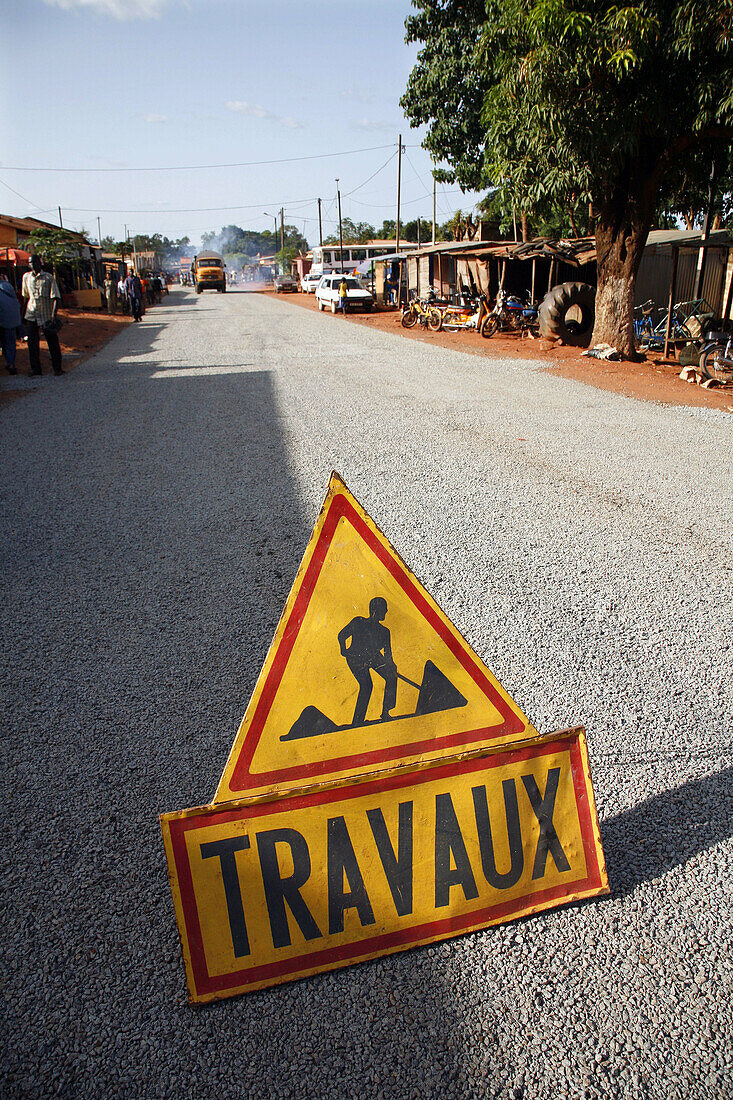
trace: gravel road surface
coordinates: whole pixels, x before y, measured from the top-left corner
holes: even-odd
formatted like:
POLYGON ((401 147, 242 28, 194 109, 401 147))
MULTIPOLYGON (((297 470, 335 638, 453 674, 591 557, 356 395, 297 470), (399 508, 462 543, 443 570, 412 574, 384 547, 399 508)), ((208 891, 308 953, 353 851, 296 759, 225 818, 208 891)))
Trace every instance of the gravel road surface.
POLYGON ((203 295, 179 290, 65 378, 3 379, 2 388, 31 391, 1 407, 4 717, 2 1096, 93 1098, 511 1098, 640 1097, 664 1100, 733 1097, 733 887, 732 615, 733 417, 716 411, 644 404, 547 375, 530 363, 479 358, 434 348, 252 294, 203 295), (203 1008, 189 1008, 157 813, 200 804, 212 796, 334 467, 540 730, 586 724, 612 895, 480 933, 203 1008))

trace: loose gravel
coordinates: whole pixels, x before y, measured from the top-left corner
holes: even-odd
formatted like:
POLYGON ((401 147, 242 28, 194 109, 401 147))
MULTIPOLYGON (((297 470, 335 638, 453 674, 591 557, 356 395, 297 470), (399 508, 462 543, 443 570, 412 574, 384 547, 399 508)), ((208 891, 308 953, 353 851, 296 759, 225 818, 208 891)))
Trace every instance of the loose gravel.
POLYGON ((3 1002, 0 1089, 8 1097, 243 1098, 640 1098, 676 1100, 733 1096, 731 602, 733 418, 715 411, 644 404, 550 376, 531 363, 482 359, 389 336, 256 295, 196 296, 180 290, 67 377, 2 381, 2 388, 31 391, 1 409, 4 684, 3 1002), (204 1008, 189 1008, 157 814, 210 799, 264 656, 334 467, 540 730, 586 724, 612 896, 204 1008))

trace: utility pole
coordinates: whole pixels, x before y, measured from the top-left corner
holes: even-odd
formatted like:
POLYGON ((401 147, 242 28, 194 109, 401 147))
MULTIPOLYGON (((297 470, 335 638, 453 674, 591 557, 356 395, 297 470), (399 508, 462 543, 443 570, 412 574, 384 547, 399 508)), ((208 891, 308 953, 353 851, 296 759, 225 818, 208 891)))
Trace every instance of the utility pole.
POLYGON ((336 178, 337 188, 338 209, 339 221, 339 244, 340 248, 339 255, 340 269, 343 273, 343 248, 342 225, 341 203, 340 190, 338 186, 339 182, 339 178, 336 178))
POLYGON ((417 243, 419 249, 421 245, 421 220, 418 214, 417 221, 417 243))
POLYGON ((702 231, 701 242, 703 246, 699 252, 698 261, 693 292, 693 299, 700 299, 703 285, 707 256, 706 250, 704 246, 709 239, 714 210, 713 210, 716 191, 717 177, 717 163, 713 162, 709 179, 708 203, 702 231))
POLYGON ((323 244, 322 217, 322 202, 321 198, 318 198, 318 211, 319 233, 319 245, 322 246, 323 244))
POLYGON ((433 200, 432 223, 432 244, 435 245, 436 241, 436 180, 433 172, 433 200))
POLYGON ((100 249, 102 245, 101 230, 101 221, 99 216, 97 217, 98 225, 98 238, 100 247, 100 249))
POLYGON ((63 226, 62 215, 61 206, 58 207, 58 209, 60 226, 63 230, 63 226))
POLYGON ((401 169, 402 145, 401 134, 398 135, 398 166, 397 189, 397 205, 396 228, 396 247, 395 251, 399 253, 400 247, 400 215, 401 193, 401 169))
POLYGON ((280 231, 281 247, 281 252, 284 251, 284 213, 284 209, 285 208, 281 207, 280 216, 281 227, 280 231))

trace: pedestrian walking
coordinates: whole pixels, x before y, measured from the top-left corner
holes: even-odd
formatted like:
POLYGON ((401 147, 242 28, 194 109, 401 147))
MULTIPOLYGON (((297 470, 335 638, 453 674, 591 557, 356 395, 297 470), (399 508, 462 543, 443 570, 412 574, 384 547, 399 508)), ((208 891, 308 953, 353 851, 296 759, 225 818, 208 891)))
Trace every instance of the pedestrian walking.
POLYGON ((0 332, 2 340, 2 352, 4 356, 7 370, 10 375, 18 374, 15 366, 17 337, 21 324, 21 312, 15 289, 4 274, 0 273, 0 332))
POLYGON ((41 332, 45 339, 51 359, 54 375, 60 375, 65 373, 62 367, 62 357, 58 335, 62 323, 57 315, 61 300, 61 295, 55 278, 49 273, 42 270, 41 257, 34 253, 30 258, 31 271, 24 273, 22 284, 22 296, 24 300, 24 312, 23 316, 26 328, 31 375, 42 375, 39 349, 41 332))
POLYGON ((345 314, 348 312, 348 286, 345 277, 343 277, 339 286, 339 307, 341 312, 345 314))
POLYGON ((125 293, 130 305, 131 311, 135 322, 140 322, 142 314, 142 309, 143 287, 140 279, 133 271, 125 280, 125 293))

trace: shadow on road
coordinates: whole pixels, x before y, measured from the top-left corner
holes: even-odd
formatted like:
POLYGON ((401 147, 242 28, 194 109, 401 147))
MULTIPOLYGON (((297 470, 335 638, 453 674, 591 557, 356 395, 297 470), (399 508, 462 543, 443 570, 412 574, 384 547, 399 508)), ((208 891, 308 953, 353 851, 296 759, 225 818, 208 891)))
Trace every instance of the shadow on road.
POLYGON ((610 883, 614 895, 623 897, 633 892, 637 886, 656 879, 733 835, 733 768, 727 767, 718 772, 688 782, 677 788, 665 791, 602 823, 601 830, 610 883))
POLYGON ((79 370, 78 385, 18 404, 6 418, 1 475, 6 521, 0 533, 4 570, 5 728, 6 831, 15 856, 3 880, 8 952, 4 978, 15 993, 2 1010, 7 1047, 2 1076, 10 1094, 100 1097, 186 1095, 221 1096, 248 1095, 250 1080, 268 1094, 329 1096, 336 1078, 357 1088, 376 1061, 388 1092, 408 1096, 418 1084, 457 1096, 470 1039, 459 1001, 444 996, 446 959, 425 951, 193 1012, 185 1006, 185 981, 158 822, 159 812, 203 803, 212 797, 316 517, 317 506, 304 507, 292 470, 272 375, 262 370, 155 376, 149 348, 161 326, 136 326, 133 363, 92 362, 79 370), (149 1035, 166 1035, 162 1056, 149 1057, 149 1035), (43 975, 42 1000, 28 975, 43 975))

